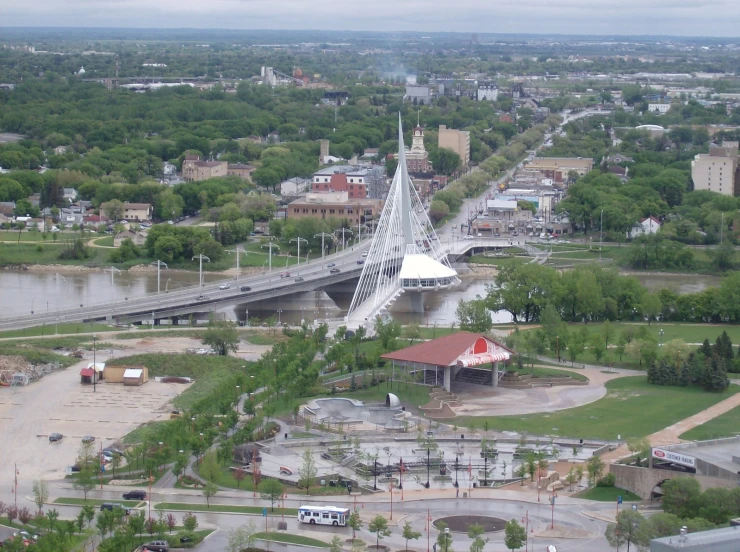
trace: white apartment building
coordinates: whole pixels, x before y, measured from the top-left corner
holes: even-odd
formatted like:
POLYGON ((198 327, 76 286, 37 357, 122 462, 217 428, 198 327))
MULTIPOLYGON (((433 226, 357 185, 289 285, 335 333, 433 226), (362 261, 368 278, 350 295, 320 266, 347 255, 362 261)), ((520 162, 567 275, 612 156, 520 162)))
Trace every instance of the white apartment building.
POLYGON ((738 166, 738 149, 729 147, 716 147, 710 149, 710 154, 697 154, 692 162, 692 178, 695 190, 705 190, 731 196, 735 195, 735 188, 737 180, 738 166))

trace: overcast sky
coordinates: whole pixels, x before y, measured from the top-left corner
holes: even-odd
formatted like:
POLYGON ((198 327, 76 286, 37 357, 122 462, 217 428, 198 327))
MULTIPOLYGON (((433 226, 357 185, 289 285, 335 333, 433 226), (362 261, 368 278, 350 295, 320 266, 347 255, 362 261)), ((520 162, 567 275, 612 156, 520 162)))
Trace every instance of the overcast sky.
POLYGON ((484 33, 593 34, 719 36, 736 37, 740 28, 740 0, 526 0, 517 2, 512 0, 188 0, 0 0, 0 26, 132 27, 179 28, 374 30, 456 31, 484 33))

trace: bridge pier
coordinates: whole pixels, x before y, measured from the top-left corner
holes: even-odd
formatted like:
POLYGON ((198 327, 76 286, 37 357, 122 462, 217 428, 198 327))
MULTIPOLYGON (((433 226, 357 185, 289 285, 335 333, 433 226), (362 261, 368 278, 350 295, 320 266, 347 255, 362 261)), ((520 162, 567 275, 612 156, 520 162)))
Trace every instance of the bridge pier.
POLYGON ((412 313, 424 313, 424 308, 423 295, 421 292, 413 291, 407 291, 406 294, 409 298, 412 313))
POLYGON ((498 387, 499 369, 499 363, 497 362, 493 362, 492 365, 492 384, 491 382, 492 387, 496 388, 498 387))

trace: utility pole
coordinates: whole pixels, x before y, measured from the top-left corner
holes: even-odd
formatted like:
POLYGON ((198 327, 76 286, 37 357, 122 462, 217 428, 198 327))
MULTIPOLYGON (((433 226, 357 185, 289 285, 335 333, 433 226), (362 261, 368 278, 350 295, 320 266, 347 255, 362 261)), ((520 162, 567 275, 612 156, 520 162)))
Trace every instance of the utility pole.
POLYGON ((93 335, 93 351, 94 355, 93 362, 93 378, 94 394, 96 391, 96 371, 97 373, 96 366, 96 337, 97 336, 93 335))
POLYGON ((280 248, 280 247, 272 242, 268 242, 267 244, 263 244, 261 247, 263 248, 268 247, 269 249, 269 270, 271 273, 272 267, 272 249, 276 247, 279 252, 280 248))
POLYGON ((237 269, 236 277, 237 282, 240 275, 240 254, 244 252, 245 256, 248 252, 239 244, 235 249, 231 250, 227 250, 227 252, 232 253, 236 253, 236 271, 237 269))
POLYGON ((326 237, 333 237, 333 234, 330 234, 322 231, 321 233, 314 235, 314 238, 319 237, 321 237, 322 259, 325 257, 325 241, 324 241, 326 237))
MULTIPOLYGON (((346 246, 345 241, 345 232, 350 233, 348 234, 353 234, 353 230, 342 227, 341 229, 342 235, 342 246, 343 250, 344 250, 346 246)), ((335 232, 336 232, 340 231, 339 230, 338 228, 335 232)))
POLYGON ((110 271, 111 275, 111 291, 113 299, 112 316, 114 316, 115 312, 115 295, 114 277, 114 273, 116 272, 120 273, 122 271, 112 266, 104 270, 109 271, 110 271))
POLYGON ((157 267, 157 294, 159 297, 160 291, 160 283, 161 267, 163 264, 165 268, 168 268, 168 265, 164 262, 160 260, 158 260, 151 263, 149 264, 156 265, 157 267))
POLYGON ((210 258, 202 254, 192 257, 191 261, 197 258, 199 259, 199 287, 203 287, 202 269, 203 259, 205 259, 209 262, 210 262, 210 258))
POLYGON ((300 246, 301 242, 308 244, 308 240, 305 239, 300 237, 295 237, 297 238, 290 239, 289 242, 291 243, 296 242, 297 244, 297 264, 300 264, 300 246))

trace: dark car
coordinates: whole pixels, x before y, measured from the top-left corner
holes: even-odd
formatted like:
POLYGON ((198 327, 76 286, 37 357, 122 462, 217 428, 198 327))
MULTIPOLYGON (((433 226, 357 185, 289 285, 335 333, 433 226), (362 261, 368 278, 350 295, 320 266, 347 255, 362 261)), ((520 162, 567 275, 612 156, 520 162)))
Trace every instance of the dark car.
POLYGON ((363 265, 365 261, 361 259, 359 260, 357 260, 357 265, 363 265))
POLYGON ((142 490, 133 490, 122 494, 122 498, 126 500, 145 500, 147 496, 146 492, 142 490))
POLYGON ((326 267, 331 268, 336 266, 336 263, 330 263, 326 265, 328 266, 326 267))
POLYGON ((199 295, 196 299, 196 301, 206 301, 210 298, 206 295, 199 295))
POLYGON ((100 505, 100 511, 108 510, 112 511, 116 508, 120 508, 127 516, 130 513, 131 509, 119 503, 109 503, 107 502, 100 505))
POLYGON ((331 274, 336 274, 341 272, 339 268, 332 268, 330 271, 331 274))
POLYGON ((297 283, 303 282, 304 280, 304 278, 302 277, 298 277, 293 280, 297 283))
POLYGON ((122 456, 124 452, 120 450, 112 447, 107 447, 102 449, 102 453, 113 456, 122 456))
POLYGON ((142 550, 157 552, 168 552, 169 548, 169 543, 166 541, 151 541, 153 542, 146 543, 142 546, 142 550))
POLYGON ((60 433, 52 433, 50 434, 49 435, 49 441, 51 442, 55 442, 60 441, 63 439, 63 435, 60 433))
POLYGON ((246 292, 251 291, 251 287, 249 286, 242 286, 240 289, 241 292, 246 292))
POLYGON ((292 275, 288 272, 284 272, 286 273, 281 273, 280 276, 281 279, 288 278, 292 277, 290 276, 292 275))
POLYGON ((95 437, 90 435, 87 435, 82 438, 82 442, 86 444, 89 444, 94 442, 95 441, 95 437))

